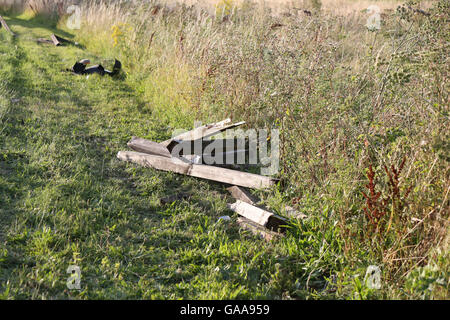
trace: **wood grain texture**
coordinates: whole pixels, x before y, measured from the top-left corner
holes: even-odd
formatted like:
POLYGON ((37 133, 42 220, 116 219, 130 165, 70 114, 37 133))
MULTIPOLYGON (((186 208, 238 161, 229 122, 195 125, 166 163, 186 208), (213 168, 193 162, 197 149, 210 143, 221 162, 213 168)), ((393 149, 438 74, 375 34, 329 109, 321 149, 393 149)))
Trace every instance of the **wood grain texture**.
POLYGON ((158 143, 145 139, 137 137, 132 137, 132 138, 127 144, 130 148, 136 151, 140 152, 154 155, 158 155, 171 158, 171 155, 168 149, 164 146, 158 143))
POLYGON ((248 230, 255 235, 267 241, 270 241, 283 236, 283 234, 271 231, 263 227, 248 219, 243 217, 238 217, 237 222, 242 229, 244 229, 248 230))
POLYGON ((227 204, 228 208, 242 216, 258 224, 271 230, 278 231, 285 231, 285 225, 287 224, 287 220, 273 213, 240 200, 238 200, 232 204, 227 204))
POLYGON ((245 124, 245 120, 234 124, 227 124, 231 122, 230 118, 220 122, 207 125, 201 126, 192 130, 181 134, 165 141, 161 142, 161 144, 169 148, 170 145, 176 144, 182 141, 187 141, 210 137, 216 134, 235 127, 245 124))
POLYGON ((11 30, 6 22, 0 14, 0 22, 3 27, 13 36, 15 36, 15 33, 11 31, 11 30))
POLYGON ((169 158, 161 156, 129 151, 121 151, 116 155, 120 160, 132 162, 139 164, 143 166, 165 171, 169 171, 177 173, 205 179, 216 181, 229 184, 252 188, 261 189, 269 188, 275 184, 277 180, 272 178, 260 175, 244 172, 218 167, 203 165, 198 165, 183 161, 176 158, 169 158))
POLYGON ((227 192, 228 190, 232 196, 237 200, 240 200, 249 204, 254 205, 257 203, 256 199, 246 190, 240 187, 236 186, 232 186, 232 187, 227 188, 227 192))

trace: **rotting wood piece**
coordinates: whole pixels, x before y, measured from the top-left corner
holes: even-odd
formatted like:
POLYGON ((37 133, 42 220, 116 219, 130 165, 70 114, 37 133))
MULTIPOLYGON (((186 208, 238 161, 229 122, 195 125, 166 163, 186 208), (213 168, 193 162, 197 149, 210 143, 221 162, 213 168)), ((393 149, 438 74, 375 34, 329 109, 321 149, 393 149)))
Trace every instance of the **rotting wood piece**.
MULTIPOLYGON (((249 204, 254 205, 258 202, 248 191, 240 187, 236 186, 233 186, 226 189, 230 192, 230 193, 236 200, 240 200, 249 204)), ((281 212, 285 215, 290 218, 301 219, 308 217, 304 214, 298 211, 294 208, 290 206, 285 206, 283 211, 281 212)))
POLYGON ((176 158, 169 158, 161 156, 147 154, 143 153, 127 151, 119 151, 117 156, 120 160, 133 162, 143 166, 165 171, 169 171, 177 173, 205 179, 216 181, 229 184, 252 188, 263 189, 268 188, 276 184, 277 179, 272 178, 265 176, 244 172, 218 167, 188 163, 176 158))
MULTIPOLYGON (((214 155, 220 153, 230 152, 240 150, 248 149, 248 139, 241 139, 236 137, 232 139, 203 139, 203 138, 195 140, 179 141, 180 142, 175 141, 168 146, 169 151, 175 153, 179 153, 179 155, 189 155, 193 154, 200 155, 214 155), (178 150, 173 150, 176 145, 178 150)), ((173 155, 178 156, 178 154, 173 155)))
POLYGON ((37 43, 52 44, 56 46, 60 46, 65 43, 69 44, 73 44, 74 43, 70 41, 60 37, 54 34, 52 34, 50 38, 51 39, 41 38, 36 39, 37 43))
POLYGON ((241 228, 248 230, 254 234, 254 235, 258 236, 267 241, 270 241, 276 238, 282 237, 284 235, 283 234, 268 230, 267 229, 248 219, 243 217, 238 217, 237 222, 241 228))
POLYGON ((65 39, 58 36, 54 34, 52 34, 51 37, 51 39, 55 46, 59 46, 64 43, 70 44, 74 44, 70 41, 65 39))
POLYGON ((237 158, 242 154, 248 153, 248 150, 236 150, 234 151, 224 152, 220 152, 214 155, 209 154, 197 155, 181 155, 183 156, 176 155, 172 155, 175 157, 183 160, 184 159, 190 162, 196 164, 215 165, 222 166, 220 165, 229 166, 235 166, 237 167, 236 163, 238 163, 237 158))
POLYGON ((257 203, 256 199, 247 191, 237 186, 233 186, 228 188, 227 187, 227 191, 231 192, 230 193, 235 199, 240 200, 249 204, 254 205, 257 203))
POLYGON ((11 31, 11 30, 6 22, 0 14, 0 22, 1 26, 2 26, 13 36, 15 36, 15 33, 11 31))
POLYGON ((286 219, 275 214, 240 200, 238 200, 232 204, 227 204, 228 208, 242 216, 256 223, 273 231, 277 231, 284 232, 286 229, 287 221, 286 219))
POLYGON ((60 46, 61 44, 61 43, 53 33, 51 36, 51 39, 54 45, 56 46, 60 46))
POLYGON ((132 137, 132 138, 127 144, 130 148, 136 151, 154 155, 158 155, 170 158, 172 156, 171 155, 168 149, 164 146, 158 143, 152 141, 137 137, 132 137))

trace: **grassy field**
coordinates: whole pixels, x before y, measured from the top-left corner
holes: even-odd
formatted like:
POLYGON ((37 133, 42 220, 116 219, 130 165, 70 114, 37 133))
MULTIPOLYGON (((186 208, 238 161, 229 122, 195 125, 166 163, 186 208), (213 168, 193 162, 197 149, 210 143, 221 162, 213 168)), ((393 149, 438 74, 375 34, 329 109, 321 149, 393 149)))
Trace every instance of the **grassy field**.
POLYGON ((275 16, 264 7, 239 4, 235 9, 212 14, 194 7, 110 4, 82 5, 82 29, 73 31, 66 27, 67 16, 50 15, 41 8, 20 13, 0 12, 18 37, 12 37, 0 28, 0 299, 415 299, 449 299, 448 223, 450 182, 448 84, 449 7, 445 0, 421 4, 433 14, 426 16, 410 11, 384 11, 381 29, 373 32, 366 28, 367 13, 346 8, 340 14, 327 12, 328 0, 320 8, 315 1, 301 3, 314 13, 311 17, 288 7, 275 16), (282 215, 284 204, 294 205, 308 218, 294 221, 284 238, 267 242, 239 228, 236 223, 216 220, 225 214, 237 218, 225 205, 232 200, 222 184, 144 168, 116 160, 116 155, 133 135, 160 141, 167 139, 175 128, 191 128, 195 120, 210 122, 230 118, 247 121, 249 128, 280 128, 282 141, 280 185, 267 192, 254 191, 270 209, 282 215), (84 57, 110 67, 115 57, 123 61, 124 73, 120 78, 76 76, 62 71, 84 57), (81 43, 77 46, 56 47, 37 44, 34 40, 54 33, 81 43), (382 289, 369 289, 363 279, 369 265, 379 265, 382 271, 382 289), (81 266, 81 290, 67 290, 68 265, 81 266), (159 198, 179 192, 191 192, 192 198, 162 206, 159 198))

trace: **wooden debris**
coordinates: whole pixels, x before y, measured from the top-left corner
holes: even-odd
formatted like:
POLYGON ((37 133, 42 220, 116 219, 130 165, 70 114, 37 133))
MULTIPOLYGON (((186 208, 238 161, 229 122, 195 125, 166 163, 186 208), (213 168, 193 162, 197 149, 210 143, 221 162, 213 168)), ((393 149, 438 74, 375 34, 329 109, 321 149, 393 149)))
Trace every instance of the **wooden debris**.
POLYGON ((54 34, 52 34, 50 38, 51 39, 41 38, 36 39, 37 43, 52 44, 56 46, 60 46, 65 43, 68 44, 72 44, 74 43, 70 41, 60 37, 54 34))
POLYGON ((248 230, 254 234, 262 238, 267 241, 269 241, 275 238, 281 237, 284 235, 269 230, 244 217, 240 217, 237 219, 237 223, 241 226, 241 228, 248 230))
MULTIPOLYGON (((168 149, 172 152, 175 145, 178 145, 178 150, 180 150, 179 155, 196 154, 196 147, 200 149, 200 153, 197 155, 205 154, 209 154, 213 155, 217 153, 222 153, 226 152, 235 151, 239 148, 242 150, 248 148, 248 140, 246 139, 242 142, 237 138, 232 139, 207 139, 189 140, 177 142, 175 141, 169 145, 168 149), (196 146, 197 143, 200 146, 196 146)), ((175 156, 179 156, 176 153, 175 156)))
POLYGON ((218 167, 188 163, 176 158, 172 158, 136 152, 121 151, 116 155, 120 160, 133 162, 142 165, 142 166, 154 168, 160 170, 168 171, 200 178, 226 183, 245 187, 262 189, 271 187, 276 183, 277 179, 272 178, 265 176, 218 167))
POLYGON ((57 46, 64 44, 69 44, 73 45, 74 43, 71 41, 58 36, 54 34, 52 34, 51 37, 52 40, 56 47, 57 46))
POLYGON ((52 34, 51 37, 51 39, 55 46, 60 46, 61 44, 61 43, 58 38, 55 34, 52 34))
POLYGON ((194 140, 204 138, 210 137, 214 135, 229 129, 245 124, 245 120, 234 124, 227 124, 231 122, 230 118, 220 122, 207 125, 201 126, 190 131, 189 131, 167 140, 160 143, 165 146, 170 150, 174 147, 173 146, 178 144, 182 141, 194 140))
POLYGON ((132 149, 136 151, 145 153, 149 154, 162 156, 170 158, 172 156, 171 155, 168 149, 164 146, 158 143, 148 140, 136 137, 131 137, 133 138, 129 141, 127 145, 132 149))
MULTIPOLYGON (((258 201, 246 190, 240 187, 236 186, 234 186, 227 188, 227 189, 234 198, 250 204, 255 206, 258 201)), ((285 206, 283 211, 282 211, 287 217, 297 219, 302 219, 307 217, 306 215, 298 211, 294 208, 290 206, 285 206)))
POLYGON ((255 205, 257 201, 253 197, 248 191, 237 186, 233 186, 228 188, 227 189, 235 199, 240 200, 249 204, 254 205, 255 205))
POLYGON ((215 155, 207 154, 199 155, 191 154, 193 155, 174 156, 181 159, 185 159, 190 162, 195 164, 216 165, 229 165, 233 166, 237 163, 236 158, 239 154, 248 152, 248 150, 234 150, 236 151, 223 152, 219 152, 215 155), (230 155, 232 155, 231 161, 227 161, 230 155))
POLYGON ((11 31, 11 30, 7 24, 6 22, 0 14, 0 22, 1 26, 2 26, 13 36, 15 36, 15 33, 11 31))
POLYGON ((286 219, 270 212, 255 206, 240 200, 238 200, 232 204, 228 204, 228 208, 232 210, 242 216, 256 223, 273 231, 285 231, 285 226, 287 223, 286 219))

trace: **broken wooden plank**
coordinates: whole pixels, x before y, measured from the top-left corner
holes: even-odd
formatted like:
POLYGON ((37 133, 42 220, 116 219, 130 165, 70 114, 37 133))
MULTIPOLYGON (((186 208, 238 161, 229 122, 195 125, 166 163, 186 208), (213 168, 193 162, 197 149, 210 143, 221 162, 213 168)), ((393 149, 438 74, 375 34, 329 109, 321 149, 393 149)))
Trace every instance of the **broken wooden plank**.
MULTIPOLYGON (((240 200, 249 204, 254 205, 258 202, 248 191, 240 187, 237 186, 233 186, 226 189, 230 192, 230 193, 236 200, 240 200)), ((290 218, 301 219, 308 217, 304 214, 298 211, 294 208, 286 205, 282 211, 281 213, 285 215, 290 218)))
POLYGON ((270 241, 276 238, 282 237, 284 235, 283 234, 272 231, 265 228, 246 218, 242 217, 238 217, 237 222, 241 228, 248 230, 254 234, 255 235, 267 241, 270 241))
POLYGON ((260 208, 240 200, 238 200, 232 204, 227 204, 228 208, 242 216, 254 222, 271 230, 278 231, 285 231, 285 225, 287 224, 287 220, 284 218, 274 214, 273 213, 260 208))
POLYGON ((181 141, 194 140, 198 139, 203 137, 203 133, 209 128, 219 128, 231 122, 231 119, 225 119, 223 121, 206 125, 201 126, 193 129, 193 130, 188 131, 165 141, 161 142, 161 144, 169 148, 170 151, 169 145, 174 143, 175 145, 181 142, 181 141))
POLYGON ((61 43, 58 39, 55 34, 52 34, 51 37, 51 39, 54 45, 56 46, 60 46, 61 44, 61 43))
POLYGON ((179 193, 177 194, 171 195, 160 199, 160 203, 164 205, 166 204, 170 204, 176 201, 190 198, 191 195, 188 193, 179 193))
POLYGON ((171 158, 171 155, 168 149, 164 146, 158 143, 145 139, 133 136, 132 138, 127 144, 130 148, 136 151, 154 155, 158 155, 171 158))
POLYGON ((52 34, 51 37, 51 39, 53 43, 55 46, 59 46, 65 43, 68 44, 72 44, 74 43, 68 40, 58 36, 54 34, 52 34))
POLYGON ((249 192, 237 186, 233 186, 226 189, 230 192, 230 193, 235 199, 240 200, 249 204, 254 205, 255 205, 257 201, 254 198, 249 192))
POLYGON ((183 141, 195 140, 198 139, 207 138, 224 131, 245 124, 245 120, 240 122, 228 125, 231 120, 227 119, 220 122, 207 125, 201 126, 192 130, 181 134, 175 137, 162 142, 160 143, 165 146, 170 150, 171 150, 173 146, 183 141))
POLYGON ((0 22, 3 27, 13 36, 15 36, 15 33, 11 31, 11 30, 6 22, 0 14, 0 22))
POLYGON ((60 45, 65 43, 68 44, 73 44, 73 42, 69 40, 65 39, 54 34, 52 34, 51 37, 52 41, 56 44, 54 45, 60 45))
MULTIPOLYGON (((232 139, 202 139, 181 141, 177 142, 175 140, 174 144, 170 145, 169 151, 172 152, 174 145, 178 145, 177 149, 179 150, 179 155, 184 155, 195 154, 199 155, 204 154, 209 154, 214 155, 220 152, 228 152, 232 151, 241 150, 248 148, 248 139, 242 139, 236 137, 232 139)), ((174 154, 174 156, 178 156, 178 154, 174 154)))
POLYGON ((180 159, 185 159, 190 162, 195 164, 216 165, 230 165, 232 166, 238 164, 237 158, 240 154, 244 153, 248 153, 248 150, 234 150, 236 151, 223 152, 219 152, 214 155, 209 154, 197 155, 196 154, 179 156, 177 155, 171 155, 180 159))
POLYGON ((120 160, 133 162, 144 166, 154 168, 159 170, 168 171, 200 178, 246 187, 262 189, 271 187, 276 184, 277 179, 265 176, 218 167, 188 163, 174 157, 170 158, 142 153, 129 151, 121 151, 116 155, 120 160))
POLYGON ((69 44, 73 44, 74 43, 70 41, 60 37, 54 34, 53 33, 50 37, 50 39, 42 38, 38 38, 36 41, 38 42, 36 43, 52 44, 56 46, 60 46, 65 43, 69 44))

